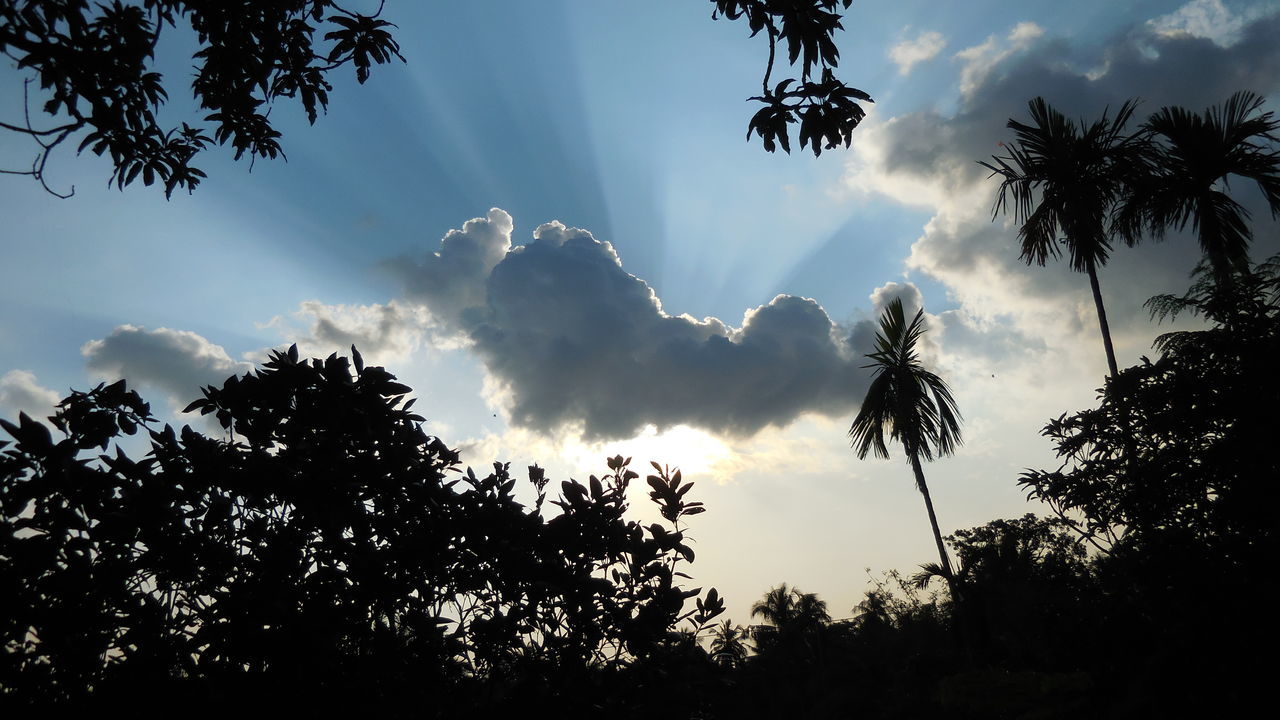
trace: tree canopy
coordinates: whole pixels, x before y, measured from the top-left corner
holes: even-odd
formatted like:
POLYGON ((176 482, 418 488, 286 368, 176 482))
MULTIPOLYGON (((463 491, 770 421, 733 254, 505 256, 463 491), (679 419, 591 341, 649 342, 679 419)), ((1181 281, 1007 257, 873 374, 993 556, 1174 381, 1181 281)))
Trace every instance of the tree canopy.
MULTIPOLYGON (((160 184, 168 198, 176 190, 192 191, 206 175, 195 163, 199 154, 213 145, 231 145, 236 160, 284 157, 281 135, 269 119, 272 106, 283 99, 300 102, 311 124, 329 106, 330 73, 349 66, 361 85, 370 77, 373 66, 404 58, 392 33, 396 26, 382 17, 382 3, 371 15, 357 11, 345 0, 282 0, 245 5, 191 0, 112 0, 106 4, 83 0, 0 0, 0 51, 28 76, 23 85, 24 118, 0 120, 0 129, 28 137, 35 145, 31 167, 0 169, 2 173, 30 176, 60 198, 75 193, 53 186, 44 172, 51 153, 69 141, 78 141, 77 151, 109 157, 113 168, 108 182, 120 189, 141 179, 144 185, 160 184), (197 41, 191 90, 204 116, 169 125, 159 113, 175 86, 156 69, 156 48, 166 31, 191 30, 197 41)), ((713 17, 746 20, 753 36, 763 32, 770 44, 761 94, 750 99, 765 105, 750 120, 747 136, 759 135, 767 151, 790 150, 790 124, 799 122, 799 143, 815 153, 849 143, 871 97, 832 76, 840 55, 832 37, 842 26, 838 9, 850 7, 852 0, 714 0, 713 17), (779 44, 791 65, 800 64, 800 76, 771 84, 779 44)))
POLYGON ((839 61, 839 51, 833 39, 835 31, 844 29, 839 9, 848 9, 854 0, 712 0, 716 7, 712 18, 722 16, 730 20, 746 19, 753 38, 763 31, 769 43, 769 51, 762 83, 762 94, 749 99, 765 105, 751 117, 746 138, 758 135, 768 153, 780 146, 787 154, 791 151, 789 125, 799 123, 798 140, 802 149, 808 146, 817 157, 824 150, 850 145, 852 133, 866 115, 859 102, 874 102, 866 92, 849 86, 833 75, 839 61), (800 63, 799 77, 784 79, 771 85, 779 45, 784 45, 789 65, 800 63))
POLYGON ((610 458, 606 475, 562 483, 548 504, 549 480, 539 466, 529 467, 526 491, 500 462, 484 477, 458 467, 458 454, 424 432, 402 385, 382 367, 364 367, 359 354, 306 361, 292 349, 276 353, 257 371, 207 389, 188 409, 214 417, 226 436, 156 426, 148 405, 122 381, 68 396, 48 426, 27 416, 0 425, 14 440, 0 442, 0 576, 5 602, 0 663, 0 700, 17 707, 124 701, 134 692, 185 694, 228 709, 237 697, 274 693, 326 706, 402 707, 408 698, 432 698, 440 716, 542 696, 588 705, 600 698, 569 689, 595 673, 625 671, 664 649, 677 622, 700 632, 725 608, 714 588, 687 610, 687 601, 700 593, 678 584, 694 555, 682 522, 703 510, 678 472, 656 465, 646 481, 667 525, 626 520, 628 485, 640 476, 623 457, 610 458), (126 436, 141 432, 151 441, 143 458, 126 449, 126 436))
POLYGON ((50 153, 72 137, 80 139, 78 151, 110 156, 113 167, 110 182, 121 188, 141 178, 144 184, 162 183, 167 197, 177 189, 193 190, 206 175, 192 161, 212 143, 232 145, 236 158, 274 158, 284 153, 269 117, 270 106, 282 98, 299 100, 312 124, 329 103, 328 72, 351 65, 360 84, 369 79, 371 67, 401 57, 389 22, 380 18, 381 8, 371 15, 353 12, 334 0, 293 0, 245 5, 188 0, 94 3, 87 1, 5 0, 0 5, 0 51, 33 76, 24 83, 24 104, 29 105, 32 79, 38 84, 39 110, 48 120, 32 122, 29 106, 23 123, 0 123, 1 128, 31 137, 39 148, 30 169, 3 172, 32 176, 55 194, 69 196, 50 187, 44 172, 50 153), (162 125, 156 114, 170 95, 163 77, 154 67, 157 46, 166 27, 174 29, 188 25, 198 41, 191 89, 205 117, 175 126, 162 125))

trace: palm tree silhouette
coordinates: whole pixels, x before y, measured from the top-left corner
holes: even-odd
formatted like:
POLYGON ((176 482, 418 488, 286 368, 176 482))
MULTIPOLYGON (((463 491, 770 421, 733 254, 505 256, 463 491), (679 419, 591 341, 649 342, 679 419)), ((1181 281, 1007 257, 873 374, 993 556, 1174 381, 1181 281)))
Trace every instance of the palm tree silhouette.
POLYGON ((1265 99, 1251 92, 1243 91, 1234 94, 1220 107, 1208 108, 1200 115, 1180 107, 1164 107, 1152 115, 1142 127, 1158 141, 1152 145, 1153 171, 1125 204, 1121 214, 1121 226, 1130 242, 1144 229, 1159 241, 1170 227, 1182 230, 1190 222, 1215 280, 1220 282, 1249 268, 1248 248, 1253 235, 1248 225, 1249 211, 1225 193, 1232 174, 1255 182, 1265 198, 1274 217, 1280 214, 1280 153, 1274 146, 1280 126, 1272 111, 1260 112, 1265 99))
POLYGON ((807 593, 783 583, 768 592, 762 599, 753 604, 750 617, 762 619, 767 625, 754 627, 753 631, 758 645, 769 647, 779 643, 785 638, 792 638, 825 625, 830 619, 826 604, 816 593, 807 593))
POLYGON ((1096 270, 1107 262, 1111 248, 1108 224, 1113 210, 1144 167, 1147 143, 1144 134, 1125 135, 1124 129, 1137 103, 1128 100, 1113 119, 1104 112, 1101 118, 1086 127, 1083 121, 1076 124, 1039 97, 1028 102, 1033 124, 1028 125, 1011 119, 1007 125, 1018 137, 1006 157, 993 156, 994 164, 980 160, 980 164, 1003 178, 993 209, 993 218, 1008 210, 1011 198, 1015 222, 1020 223, 1021 258, 1028 264, 1045 265, 1048 258, 1061 256, 1059 242, 1066 246, 1072 270, 1088 273, 1111 377, 1115 377, 1118 369, 1096 270))
POLYGON ((732 668, 738 666, 745 659, 747 651, 746 639, 748 633, 740 626, 734 625, 731 620, 726 619, 715 627, 710 646, 712 659, 726 668, 732 668))
POLYGON ((876 351, 868 355, 874 362, 866 367, 875 369, 872 382, 849 432, 859 459, 864 459, 870 451, 882 458, 890 457, 885 439, 900 441, 914 472, 917 489, 922 493, 944 573, 954 597, 958 589, 942 538, 920 461, 952 454, 961 441, 960 415, 947 384, 937 375, 924 369, 918 358, 916 346, 925 331, 923 309, 919 310, 909 325, 905 320, 901 299, 897 297, 886 309, 880 319, 880 330, 876 338, 876 351))

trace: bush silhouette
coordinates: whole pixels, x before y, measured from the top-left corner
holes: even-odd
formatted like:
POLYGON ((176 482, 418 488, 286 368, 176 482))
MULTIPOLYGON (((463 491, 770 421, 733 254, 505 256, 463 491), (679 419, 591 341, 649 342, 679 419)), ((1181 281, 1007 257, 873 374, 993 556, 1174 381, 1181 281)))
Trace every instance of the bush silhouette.
POLYGON ((724 608, 713 589, 689 611, 685 602, 699 592, 678 586, 678 566, 693 559, 682 521, 703 510, 677 472, 657 465, 647 484, 668 525, 626 520, 628 485, 639 476, 622 457, 610 458, 605 476, 564 482, 545 519, 548 479, 539 467, 529 467, 532 502, 517 501, 517 480, 501 462, 486 476, 459 470, 457 453, 423 431, 406 386, 381 367, 365 367, 359 355, 302 361, 295 348, 273 354, 260 370, 209 388, 187 409, 213 416, 226 433, 222 438, 156 424, 147 404, 122 381, 68 396, 51 421, 63 437, 23 414, 17 424, 0 421, 16 442, 1 445, 0 587, 6 600, 0 685, 7 705, 122 701, 139 691, 181 693, 216 708, 264 694, 329 710, 350 703, 392 711, 430 700, 437 716, 541 698, 581 704, 598 701, 591 693, 567 690, 603 673, 623 672, 655 653, 667 653, 674 627, 685 620, 696 635, 724 608), (140 431, 150 435, 150 451, 136 460, 119 441, 140 431))

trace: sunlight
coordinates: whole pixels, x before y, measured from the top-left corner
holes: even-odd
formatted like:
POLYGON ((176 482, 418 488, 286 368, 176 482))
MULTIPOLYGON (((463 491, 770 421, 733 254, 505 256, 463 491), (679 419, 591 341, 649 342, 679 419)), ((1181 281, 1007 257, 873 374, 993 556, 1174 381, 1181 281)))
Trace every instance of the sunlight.
POLYGON ((565 443, 564 455, 574 459, 576 467, 596 467, 601 457, 619 455, 634 458, 632 468, 645 475, 649 460, 680 469, 689 479, 710 477, 720 484, 732 479, 734 451, 718 438, 704 431, 681 425, 660 432, 653 424, 647 426, 635 437, 627 440, 590 443, 576 440, 565 443))

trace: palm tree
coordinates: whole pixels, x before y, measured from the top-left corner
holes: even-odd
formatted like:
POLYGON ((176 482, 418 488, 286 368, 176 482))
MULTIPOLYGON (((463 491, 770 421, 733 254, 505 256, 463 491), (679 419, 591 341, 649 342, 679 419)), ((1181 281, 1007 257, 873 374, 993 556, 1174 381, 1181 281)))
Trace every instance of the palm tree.
POLYGON ((1015 222, 1020 223, 1021 260, 1043 266, 1050 256, 1057 258, 1061 255, 1060 241, 1066 248, 1072 270, 1088 273, 1111 377, 1117 374, 1117 364, 1096 270, 1107 262, 1111 248, 1108 224, 1113 210, 1144 167, 1147 143, 1144 134, 1126 135, 1123 130, 1134 110, 1136 101, 1127 101, 1113 119, 1104 112, 1101 118, 1086 127, 1083 121, 1075 123, 1038 96, 1028 103, 1033 124, 1027 125, 1011 119, 1006 126, 1015 131, 1017 141, 1007 146, 1009 157, 992 156, 993 163, 979 162, 1003 179, 993 210, 993 218, 1008 210, 1011 198, 1015 222))
POLYGON ((711 657, 718 663, 727 668, 737 667, 745 659, 747 651, 747 632, 740 626, 732 624, 730 620, 726 619, 715 627, 711 643, 711 657))
POLYGON ((1126 238, 1132 240, 1145 228, 1158 241, 1170 227, 1181 230, 1190 222, 1215 280, 1224 281, 1231 275, 1249 270, 1248 248, 1253 234, 1248 226, 1249 212, 1225 193, 1231 174, 1254 181, 1266 199, 1273 217, 1280 215, 1280 153, 1274 147, 1280 125, 1271 111, 1261 112, 1264 98, 1245 90, 1232 95, 1221 107, 1214 107, 1197 114, 1180 107, 1164 107, 1150 117, 1142 128, 1158 141, 1152 147, 1154 170, 1125 206, 1121 215, 1126 238))
POLYGON ((875 352, 868 355, 874 362, 866 367, 875 368, 874 377, 850 430, 853 445, 860 460, 870 452, 881 458, 889 458, 886 439, 900 441, 914 472, 917 489, 922 493, 944 573, 954 596, 958 589, 944 545, 920 461, 952 454, 961 441, 960 415, 947 384, 937 375, 924 369, 918 358, 916 346, 925 329, 922 308, 908 325, 905 319, 901 298, 897 298, 888 306, 881 317, 875 352))
POLYGON ((751 607, 751 617, 762 619, 767 625, 754 627, 757 644, 768 646, 779 641, 784 637, 795 637, 823 626, 831 620, 825 601, 821 600, 816 593, 807 593, 783 583, 771 590, 751 607))

